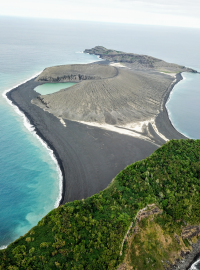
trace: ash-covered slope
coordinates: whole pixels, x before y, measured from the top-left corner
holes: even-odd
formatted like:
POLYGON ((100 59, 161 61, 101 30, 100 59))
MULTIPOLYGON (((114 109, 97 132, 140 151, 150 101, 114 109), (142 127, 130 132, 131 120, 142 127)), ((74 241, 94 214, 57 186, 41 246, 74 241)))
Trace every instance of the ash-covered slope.
POLYGON ((168 63, 160 59, 153 57, 145 55, 141 55, 132 53, 127 53, 110 49, 106 49, 105 47, 101 46, 97 46, 91 49, 87 49, 83 52, 91 54, 98 55, 100 56, 100 58, 114 62, 120 62, 129 64, 132 67, 139 69, 155 69, 160 71, 171 72, 184 72, 182 71, 194 72, 198 72, 190 68, 187 68, 184 66, 179 65, 171 63, 168 63))
MULTIPOLYGON (((55 115, 55 116, 70 120, 90 122, 105 123, 115 125, 124 125, 133 122, 143 121, 155 117, 160 108, 162 100, 169 87, 174 79, 173 77, 157 73, 152 73, 133 71, 126 69, 120 69, 105 65, 90 65, 76 65, 76 70, 77 74, 82 74, 83 70, 87 74, 87 78, 83 78, 81 82, 71 87, 49 95, 42 95, 32 101, 35 104, 55 115), (92 75, 93 79, 89 79, 92 75)), ((66 73, 52 73, 52 69, 57 71, 61 67, 55 68, 57 67, 46 69, 36 80, 53 81, 53 78, 57 78, 57 81, 66 81, 69 75, 74 73, 74 66, 65 66, 66 73)), ((79 76, 79 80, 81 80, 81 76, 79 76)))

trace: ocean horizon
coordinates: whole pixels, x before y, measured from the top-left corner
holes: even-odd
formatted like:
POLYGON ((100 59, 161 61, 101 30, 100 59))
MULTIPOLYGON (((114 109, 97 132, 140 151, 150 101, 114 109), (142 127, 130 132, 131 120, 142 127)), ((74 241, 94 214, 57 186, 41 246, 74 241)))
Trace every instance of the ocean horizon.
MULTIPOLYGON (((110 23, 95 23, 58 20, 18 18, 1 16, 0 20, 4 28, 0 30, 1 39, 0 44, 1 51, 0 64, 0 90, 1 94, 0 101, 1 106, 0 133, 1 131, 0 146, 1 173, 0 182, 0 201, 1 205, 0 214, 0 247, 3 248, 36 225, 39 220, 51 210, 59 205, 62 191, 62 174, 52 151, 42 139, 37 136, 33 127, 21 111, 5 99, 5 93, 40 73, 45 67, 56 65, 94 62, 100 60, 97 56, 84 54, 83 50, 99 45, 118 50, 153 56, 164 60, 200 70, 200 65, 198 61, 198 47, 195 42, 199 36, 198 29, 188 29, 173 27, 147 26, 141 25, 125 25, 110 23), (189 41, 185 43, 185 36, 189 36, 189 41), (183 48, 180 50, 181 44, 183 48)), ((199 92, 200 74, 183 74, 184 79, 175 86, 167 103, 167 108, 170 119, 177 130, 187 136, 195 139, 200 138, 200 127, 198 123, 200 91, 199 92)))

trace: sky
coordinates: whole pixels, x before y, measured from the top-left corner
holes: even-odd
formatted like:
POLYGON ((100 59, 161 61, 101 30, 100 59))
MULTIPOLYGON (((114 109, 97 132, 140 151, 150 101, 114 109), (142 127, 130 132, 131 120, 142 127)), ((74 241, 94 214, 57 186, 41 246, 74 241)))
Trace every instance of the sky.
POLYGON ((124 0, 97 0, 99 1, 91 0, 33 0, 6 0, 0 2, 0 15, 49 18, 54 18, 74 20, 95 21, 107 22, 126 23, 156 25, 191 27, 200 28, 200 0, 124 0))

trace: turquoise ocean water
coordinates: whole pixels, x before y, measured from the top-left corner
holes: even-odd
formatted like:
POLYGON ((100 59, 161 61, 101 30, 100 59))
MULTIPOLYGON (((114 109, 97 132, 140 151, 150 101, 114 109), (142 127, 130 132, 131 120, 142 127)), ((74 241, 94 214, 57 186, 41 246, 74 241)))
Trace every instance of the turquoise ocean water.
MULTIPOLYGON (((0 247, 6 246, 20 236, 24 234, 52 209, 58 205, 61 188, 61 177, 60 172, 52 153, 34 134, 34 129, 17 110, 6 101, 2 94, 8 90, 39 73, 46 67, 54 65, 82 63, 87 63, 99 60, 97 57, 81 53, 85 48, 89 48, 99 45, 124 51, 150 55, 171 62, 191 67, 200 70, 199 51, 200 32, 198 29, 184 28, 117 24, 105 23, 95 23, 58 20, 0 17, 0 43, 0 176, 0 247)), ((198 121, 200 114, 200 106, 198 106, 200 98, 200 75, 194 74, 184 74, 185 79, 174 88, 167 106, 172 122, 178 130, 192 138, 200 138, 200 127, 198 121)))
POLYGON ((178 130, 185 135, 190 138, 196 139, 200 139, 200 74, 182 73, 183 80, 179 82, 171 93, 170 97, 166 105, 168 112, 170 118, 173 124, 176 128, 178 130))

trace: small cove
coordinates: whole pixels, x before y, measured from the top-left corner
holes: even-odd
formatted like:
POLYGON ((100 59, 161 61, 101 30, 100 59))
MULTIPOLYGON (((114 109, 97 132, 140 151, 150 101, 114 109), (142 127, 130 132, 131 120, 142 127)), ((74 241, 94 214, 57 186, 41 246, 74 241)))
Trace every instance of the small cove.
POLYGON ((74 85, 76 83, 72 83, 68 82, 66 83, 47 83, 37 86, 34 90, 40 94, 43 95, 50 94, 60 91, 62 89, 68 88, 74 85))

